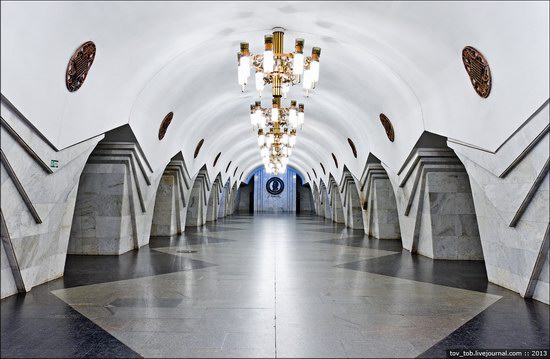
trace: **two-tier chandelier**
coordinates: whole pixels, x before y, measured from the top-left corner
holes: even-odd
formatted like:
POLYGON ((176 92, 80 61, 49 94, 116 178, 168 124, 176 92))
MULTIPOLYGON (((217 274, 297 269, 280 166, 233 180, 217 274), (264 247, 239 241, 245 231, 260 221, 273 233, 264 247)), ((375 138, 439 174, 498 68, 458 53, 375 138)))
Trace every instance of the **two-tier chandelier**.
POLYGON ((281 98, 286 98, 292 86, 301 83, 306 91, 306 96, 309 96, 309 90, 315 88, 315 84, 319 78, 319 61, 321 49, 317 47, 312 48, 312 57, 303 55, 304 39, 296 39, 294 53, 284 53, 284 32, 276 28, 272 35, 264 35, 264 55, 253 55, 249 50, 249 44, 244 42, 240 44, 240 51, 238 55, 238 81, 243 93, 250 77, 251 67, 254 68, 256 89, 260 98, 266 85, 271 85, 273 99, 271 108, 263 108, 260 100, 250 107, 250 116, 251 124, 257 133, 261 156, 267 173, 279 174, 285 172, 289 157, 296 141, 297 130, 302 128, 304 121, 304 105, 292 100, 289 108, 281 107, 281 98))

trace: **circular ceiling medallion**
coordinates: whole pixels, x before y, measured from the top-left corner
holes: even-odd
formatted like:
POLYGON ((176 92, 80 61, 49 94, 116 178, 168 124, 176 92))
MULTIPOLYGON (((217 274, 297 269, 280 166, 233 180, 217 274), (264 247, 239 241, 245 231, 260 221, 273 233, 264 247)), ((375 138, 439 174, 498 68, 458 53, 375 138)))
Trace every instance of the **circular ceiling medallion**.
POLYGON ((81 87, 85 80, 94 60, 96 53, 96 46, 91 40, 81 45, 72 56, 69 61, 66 72, 66 83, 67 89, 71 92, 77 91, 81 87))
POLYGON ((466 70, 470 78, 471 83, 478 95, 484 98, 488 97, 490 93, 492 84, 492 78, 490 68, 488 63, 484 56, 476 49, 470 46, 466 46, 462 52, 462 59, 466 70))
POLYGON ((386 134, 388 138, 391 142, 394 142, 395 136, 394 129, 392 124, 388 117, 382 113, 380 115, 380 120, 385 130, 386 134))
POLYGON ((161 123, 158 134, 158 139, 161 140, 163 139, 166 133, 167 129, 171 122, 173 118, 173 112, 169 112, 164 118, 162 122, 161 123))
POLYGON ((284 189, 284 183, 280 178, 276 177, 272 177, 267 181, 266 185, 266 189, 270 194, 274 195, 278 195, 282 193, 284 189))

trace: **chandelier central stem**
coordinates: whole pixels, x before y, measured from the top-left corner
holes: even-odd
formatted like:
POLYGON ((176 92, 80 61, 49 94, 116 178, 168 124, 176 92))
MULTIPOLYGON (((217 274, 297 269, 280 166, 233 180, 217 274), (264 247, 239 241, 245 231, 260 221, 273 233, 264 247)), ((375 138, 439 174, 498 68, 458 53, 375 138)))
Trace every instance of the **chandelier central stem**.
POLYGON ((280 57, 284 52, 283 50, 284 46, 284 33, 280 31, 277 31, 273 33, 274 41, 274 52, 276 57, 280 57))

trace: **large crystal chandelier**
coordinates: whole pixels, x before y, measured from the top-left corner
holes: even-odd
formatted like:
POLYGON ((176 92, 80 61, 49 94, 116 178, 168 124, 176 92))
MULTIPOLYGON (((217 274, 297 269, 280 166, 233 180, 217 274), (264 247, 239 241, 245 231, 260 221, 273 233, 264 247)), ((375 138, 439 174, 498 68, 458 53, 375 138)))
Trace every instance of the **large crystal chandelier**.
POLYGON ((255 70, 255 79, 256 89, 260 97, 266 85, 271 85, 273 99, 271 108, 263 108, 260 100, 250 107, 250 114, 251 124, 257 133, 261 156, 267 173, 278 175, 285 172, 289 157, 296 142, 297 129, 302 127, 304 123, 304 105, 292 100, 288 108, 282 107, 281 98, 286 98, 292 86, 301 82, 306 91, 306 96, 309 96, 309 90, 315 88, 315 84, 319 78, 319 61, 321 49, 315 46, 312 50, 312 56, 303 57, 304 39, 296 39, 294 53, 284 53, 284 32, 277 28, 272 35, 264 36, 264 55, 253 55, 249 50, 249 44, 244 42, 240 44, 240 51, 238 55, 238 81, 243 92, 250 76, 251 68, 255 70))

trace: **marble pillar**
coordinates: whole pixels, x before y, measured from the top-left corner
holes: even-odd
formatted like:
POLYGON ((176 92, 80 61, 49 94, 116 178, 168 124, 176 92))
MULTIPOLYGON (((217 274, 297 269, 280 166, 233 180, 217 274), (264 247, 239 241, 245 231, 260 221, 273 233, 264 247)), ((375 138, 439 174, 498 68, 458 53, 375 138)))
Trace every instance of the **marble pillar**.
POLYGON ((219 174, 212 186, 209 197, 206 215, 206 221, 212 222, 218 220, 218 215, 220 204, 220 200, 223 189, 221 182, 221 177, 219 174))
POLYGON ((353 229, 364 229, 361 202, 357 186, 357 182, 353 176, 348 170, 344 170, 339 186, 342 199, 344 217, 346 226, 353 229))
POLYGON ((339 188, 334 178, 330 174, 329 181, 329 192, 328 192, 330 200, 331 212, 332 210, 331 217, 334 223, 345 223, 345 218, 343 210, 342 201, 339 188))
POLYGON ((158 185, 163 173, 154 174, 136 143, 132 142, 105 142, 101 141, 96 147, 89 157, 80 177, 79 185, 69 244, 68 253, 73 254, 98 255, 119 255, 148 244, 150 235, 156 194, 158 185))
POLYGON ((403 247, 408 250, 435 259, 464 260, 483 260, 483 254, 468 176, 464 167, 453 151, 447 148, 416 148, 398 173, 394 173, 386 167, 385 168, 393 187, 396 198, 403 247))
POLYGON ((151 228, 151 236, 169 236, 182 233, 184 231, 186 218, 187 202, 191 188, 189 175, 183 159, 172 159, 166 168, 163 174, 158 187, 155 202, 154 211, 151 228))
POLYGON ((364 223, 364 229, 366 234, 378 239, 399 239, 401 238, 397 208, 395 197, 391 183, 386 172, 380 163, 367 163, 360 181, 361 185, 360 190, 360 194, 363 205, 362 211, 364 223))
POLYGON ((193 227, 198 227, 204 225, 206 222, 206 216, 209 194, 211 190, 211 184, 207 170, 203 167, 199 172, 195 178, 193 186, 191 191, 188 208, 187 207, 186 226, 193 227))

